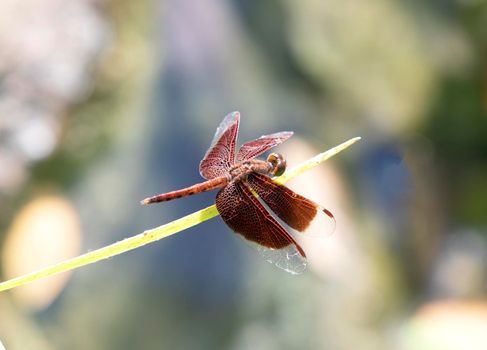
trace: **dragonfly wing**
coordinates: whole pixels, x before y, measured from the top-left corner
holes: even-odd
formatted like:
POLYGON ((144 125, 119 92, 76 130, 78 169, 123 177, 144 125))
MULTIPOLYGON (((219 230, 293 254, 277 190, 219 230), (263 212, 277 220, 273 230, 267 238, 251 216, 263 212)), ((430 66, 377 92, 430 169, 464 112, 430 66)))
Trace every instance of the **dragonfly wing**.
POLYGON ((296 193, 285 186, 275 183, 267 176, 256 173, 249 175, 247 181, 251 187, 265 203, 281 220, 294 229, 301 232, 319 231, 319 234, 331 234, 335 229, 336 224, 335 219, 332 213, 323 207, 308 199, 296 193))
POLYGON ((244 143, 240 148, 237 154, 237 162, 251 159, 263 153, 273 147, 285 141, 293 135, 293 132, 287 131, 262 136, 255 140, 244 143))
POLYGON ((245 184, 240 183, 231 183, 218 192, 216 199, 216 206, 224 222, 234 231, 244 237, 247 241, 251 242, 263 257, 267 261, 274 264, 278 267, 293 274, 298 274, 304 271, 307 263, 305 253, 290 235, 272 216, 264 207, 245 184))
POLYGON ((201 176, 207 179, 211 179, 225 174, 234 162, 235 158, 235 147, 239 124, 240 116, 239 112, 232 112, 226 116, 217 128, 215 135, 209 148, 201 162, 199 168, 201 176))

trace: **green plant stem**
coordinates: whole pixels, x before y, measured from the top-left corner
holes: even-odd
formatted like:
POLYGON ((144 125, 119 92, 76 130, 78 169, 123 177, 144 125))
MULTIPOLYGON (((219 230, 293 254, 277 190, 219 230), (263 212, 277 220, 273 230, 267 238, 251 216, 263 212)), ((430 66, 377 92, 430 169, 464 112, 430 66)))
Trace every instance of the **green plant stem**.
MULTIPOLYGON (((213 205, 193 213, 171 222, 120 241, 99 249, 84 254, 58 263, 24 275, 0 283, 0 291, 11 289, 37 280, 46 277, 78 268, 128 251, 156 241, 201 223, 218 215, 215 205, 213 205)), ((325 161, 340 152, 347 148, 360 139, 360 137, 356 137, 345 142, 304 162, 289 170, 274 181, 282 184, 325 161)))

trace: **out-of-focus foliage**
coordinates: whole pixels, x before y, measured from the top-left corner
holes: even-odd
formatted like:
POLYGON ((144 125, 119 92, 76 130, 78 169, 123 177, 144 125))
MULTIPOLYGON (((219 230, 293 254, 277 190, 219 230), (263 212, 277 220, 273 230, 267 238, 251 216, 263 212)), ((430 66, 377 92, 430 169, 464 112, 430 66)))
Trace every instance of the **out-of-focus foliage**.
POLYGON ((279 1, 163 0, 159 1, 5 0, 0 3, 0 223, 2 279, 21 272, 11 266, 36 266, 47 259, 89 250, 171 220, 212 203, 213 193, 141 209, 137 202, 148 195, 200 182, 197 167, 221 118, 233 109, 242 111, 241 141, 280 130, 295 130, 295 136, 280 148, 290 166, 350 137, 363 136, 360 145, 291 184, 294 189, 329 208, 337 218, 336 234, 326 239, 308 238, 301 240, 310 262, 307 275, 291 277, 261 261, 217 219, 169 239, 53 281, 50 287, 37 286, 32 298, 20 291, 0 295, 0 339, 7 349, 131 349, 135 348, 202 349, 482 349, 486 348, 487 202, 487 4, 484 0, 458 1, 327 0, 279 1), (58 224, 47 228, 54 238, 42 240, 35 236, 44 209, 61 217, 58 224))

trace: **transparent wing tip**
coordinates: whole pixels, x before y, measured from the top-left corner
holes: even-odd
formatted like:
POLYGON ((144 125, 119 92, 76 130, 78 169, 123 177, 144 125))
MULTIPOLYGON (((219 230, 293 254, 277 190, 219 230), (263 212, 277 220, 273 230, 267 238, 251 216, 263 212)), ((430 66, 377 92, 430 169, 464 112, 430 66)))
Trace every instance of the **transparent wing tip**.
POLYGON ((304 234, 308 236, 319 237, 326 237, 331 235, 335 232, 336 228, 336 220, 333 214, 327 209, 318 205, 316 214, 313 219, 309 222, 308 226, 303 230, 297 230, 304 234))
POLYGON ((287 272, 294 275, 302 274, 306 270, 307 262, 306 257, 301 255, 294 245, 290 245, 286 247, 281 249, 275 249, 259 246, 258 249, 260 253, 266 261, 287 272))

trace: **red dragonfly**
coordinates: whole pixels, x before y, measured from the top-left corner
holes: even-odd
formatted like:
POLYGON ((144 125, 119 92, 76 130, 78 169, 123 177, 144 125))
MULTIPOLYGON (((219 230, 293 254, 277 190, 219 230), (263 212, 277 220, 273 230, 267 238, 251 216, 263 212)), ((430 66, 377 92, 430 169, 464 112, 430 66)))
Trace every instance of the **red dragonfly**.
POLYGON ((286 162, 280 154, 272 153, 264 160, 254 158, 290 138, 294 132, 281 132, 262 136, 255 140, 244 143, 235 155, 237 136, 240 118, 239 112, 233 112, 226 116, 217 129, 214 138, 199 167, 200 173, 207 181, 182 189, 157 195, 143 200, 141 204, 148 204, 170 200, 220 188, 216 196, 216 207, 225 223, 234 231, 253 243, 265 260, 293 274, 302 273, 307 265, 305 252, 270 212, 271 211, 283 222, 295 230, 302 232, 308 231, 312 224, 324 233, 331 233, 335 227, 335 219, 331 212, 310 200, 273 181, 272 177, 281 175, 285 171, 286 162))

